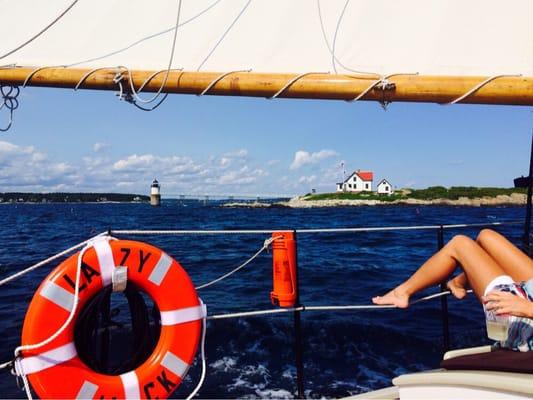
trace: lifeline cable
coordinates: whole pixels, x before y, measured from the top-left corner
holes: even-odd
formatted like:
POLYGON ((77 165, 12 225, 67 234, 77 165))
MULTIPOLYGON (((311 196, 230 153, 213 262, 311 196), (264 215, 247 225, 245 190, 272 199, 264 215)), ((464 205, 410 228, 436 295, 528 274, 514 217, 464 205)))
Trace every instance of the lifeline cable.
POLYGON ((82 242, 58 253, 25 269, 20 271, 1 280, 0 281, 0 287, 20 277, 53 261, 80 248, 84 246, 94 239, 107 234, 108 233, 104 232, 82 242))
MULTIPOLYGON (((253 230, 248 230, 113 230, 101 233, 93 237, 59 253, 5 278, 0 281, 1 286, 46 264, 83 246, 90 241, 100 236, 107 235, 121 234, 126 235, 241 235, 270 234, 281 231, 284 229, 268 230, 253 230)), ((479 223, 467 224, 431 225, 405 226, 375 227, 343 228, 321 228, 299 229, 293 230, 299 234, 334 233, 382 232, 391 231, 430 230, 463 228, 497 226, 522 224, 522 221, 507 221, 505 222, 479 223)))
MULTIPOLYGON (((314 306, 304 306, 285 308, 279 308, 263 310, 249 311, 223 314, 211 315, 207 316, 207 320, 214 320, 245 317, 266 315, 292 312, 297 311, 303 312, 306 311, 336 311, 359 310, 393 309, 398 309, 398 307, 393 305, 351 305, 329 306, 314 306)), ((448 290, 423 297, 408 303, 412 305, 427 301, 444 296, 448 296, 452 293, 448 290)), ((472 290, 468 290, 467 293, 472 293, 472 290)))
MULTIPOLYGON (((503 222, 480 223, 464 224, 432 225, 397 226, 379 227, 330 228, 314 228, 290 229, 299 234, 332 233, 347 233, 370 232, 403 231, 428 230, 467 228, 480 228, 484 227, 523 224, 523 221, 507 221, 503 222)), ((135 235, 239 235, 270 234, 286 230, 282 229, 249 229, 227 230, 127 230, 110 230, 110 234, 135 235)))

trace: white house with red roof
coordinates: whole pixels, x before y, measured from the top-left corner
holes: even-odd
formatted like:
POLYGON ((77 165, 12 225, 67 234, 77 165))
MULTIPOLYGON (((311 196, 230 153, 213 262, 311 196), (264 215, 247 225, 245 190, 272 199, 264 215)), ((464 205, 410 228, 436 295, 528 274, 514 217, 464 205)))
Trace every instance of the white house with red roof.
POLYGON ((373 172, 367 171, 357 170, 350 175, 343 183, 337 183, 337 192, 372 192, 373 172))

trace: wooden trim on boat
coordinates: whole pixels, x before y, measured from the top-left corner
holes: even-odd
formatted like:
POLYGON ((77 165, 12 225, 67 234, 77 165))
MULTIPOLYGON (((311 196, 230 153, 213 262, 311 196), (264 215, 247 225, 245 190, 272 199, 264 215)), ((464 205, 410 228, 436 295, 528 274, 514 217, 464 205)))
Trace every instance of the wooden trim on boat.
MULTIPOLYGON (((448 103, 460 97, 484 81, 488 77, 465 76, 396 75, 387 80, 392 84, 385 90, 375 87, 363 96, 360 100, 415 102, 448 103)), ((283 91, 279 97, 292 98, 352 100, 369 88, 378 78, 374 76, 363 76, 324 74, 310 74, 301 77, 283 91)), ((209 90, 208 94, 213 95, 271 97, 299 74, 283 74, 247 72, 234 72, 221 79, 209 90)), ((533 105, 533 77, 501 77, 491 81, 460 102, 462 103, 516 105, 533 105)), ((220 72, 171 71, 163 92, 167 93, 200 94, 208 85, 221 76, 220 72)), ((46 87, 73 88, 91 69, 47 67, 36 72, 26 85, 46 87)), ((109 90, 117 90, 117 84, 113 81, 117 68, 95 70, 80 86, 80 89, 109 90)), ((22 85, 26 79, 36 68, 32 67, 17 67, 15 68, 0 68, 0 85, 22 85)), ((143 92, 157 92, 163 82, 166 71, 161 71, 145 85, 143 92)), ((131 72, 136 89, 156 71, 147 71, 136 70, 131 72)), ((128 74, 124 72, 124 82, 127 82, 128 74)))

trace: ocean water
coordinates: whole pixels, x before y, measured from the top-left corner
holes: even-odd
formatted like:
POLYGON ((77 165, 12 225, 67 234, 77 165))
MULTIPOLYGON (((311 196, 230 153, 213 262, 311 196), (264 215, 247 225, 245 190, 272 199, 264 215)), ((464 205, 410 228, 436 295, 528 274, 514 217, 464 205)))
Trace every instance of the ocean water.
MULTIPOLYGON (((145 204, 20 204, 0 205, 2 232, 0 236, 0 279, 98 233, 110 229, 285 229, 507 222, 523 220, 524 207, 494 207, 400 206, 299 209, 273 208, 224 208, 215 203, 169 201, 157 209, 145 204)), ((393 377, 399 374, 438 367, 442 351, 442 329, 440 317, 440 302, 436 300, 416 305, 406 310, 308 312, 302 313, 304 373, 305 392, 308 397, 340 397, 390 385, 393 377)), ((437 247, 436 231, 400 231, 393 232, 299 234, 298 251, 301 302, 306 305, 369 304, 372 296, 386 292, 411 274, 437 247)), ((276 315, 214 321, 208 322, 206 348, 208 369, 206 380, 198 395, 203 398, 291 398, 296 394, 293 318, 289 313, 276 315)), ((135 237, 160 247, 180 262, 197 285, 209 281, 241 264, 259 249, 268 235, 195 236, 157 236, 135 237)), ((199 292, 211 314, 272 308, 268 297, 272 286, 272 254, 263 253, 247 267, 231 277, 199 292)), ((10 360, 13 350, 19 343, 23 318, 34 291, 55 263, 0 288, 0 362, 10 360)), ((464 301, 449 299, 451 348, 487 344, 483 313, 472 294, 464 301)), ((0 370, 0 393, 3 398, 24 397, 10 373, 0 370)), ((197 383, 201 369, 197 359, 184 382, 172 396, 178 398, 186 396, 197 383)), ((520 242, 522 225, 509 225, 497 229, 516 243, 520 242)), ((457 229, 445 232, 445 241, 458 233, 475 236, 477 229, 457 229)))

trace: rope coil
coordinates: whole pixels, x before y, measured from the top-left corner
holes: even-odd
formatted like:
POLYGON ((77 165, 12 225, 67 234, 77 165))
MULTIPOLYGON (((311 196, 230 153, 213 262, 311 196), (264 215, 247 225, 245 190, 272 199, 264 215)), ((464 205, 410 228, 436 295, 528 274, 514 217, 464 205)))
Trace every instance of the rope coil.
POLYGON ((8 111, 9 115, 9 119, 6 127, 0 127, 0 132, 4 132, 8 131, 11 127, 13 123, 13 116, 14 112, 19 106, 19 102, 18 97, 20 93, 20 90, 18 86, 4 86, 0 85, 0 95, 2 99, 0 106, 0 111, 5 107, 8 111))

